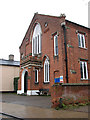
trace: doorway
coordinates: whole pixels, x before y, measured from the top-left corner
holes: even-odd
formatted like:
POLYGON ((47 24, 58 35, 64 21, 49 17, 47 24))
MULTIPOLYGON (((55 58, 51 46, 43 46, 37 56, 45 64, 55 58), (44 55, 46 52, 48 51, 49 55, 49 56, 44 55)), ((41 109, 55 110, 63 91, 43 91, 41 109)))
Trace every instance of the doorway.
POLYGON ((28 92, 27 91, 27 87, 28 79, 28 72, 26 70, 24 77, 24 93, 28 92))

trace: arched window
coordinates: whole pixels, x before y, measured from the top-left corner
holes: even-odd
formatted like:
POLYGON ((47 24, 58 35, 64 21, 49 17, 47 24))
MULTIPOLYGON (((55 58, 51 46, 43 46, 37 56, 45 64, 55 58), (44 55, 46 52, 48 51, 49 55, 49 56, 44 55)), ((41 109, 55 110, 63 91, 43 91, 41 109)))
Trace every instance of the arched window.
POLYGON ((47 58, 44 63, 44 82, 49 82, 49 62, 47 58))
POLYGON ((41 33, 42 35, 41 27, 39 23, 37 23, 34 29, 32 40, 32 56, 34 56, 38 54, 41 54, 41 33))

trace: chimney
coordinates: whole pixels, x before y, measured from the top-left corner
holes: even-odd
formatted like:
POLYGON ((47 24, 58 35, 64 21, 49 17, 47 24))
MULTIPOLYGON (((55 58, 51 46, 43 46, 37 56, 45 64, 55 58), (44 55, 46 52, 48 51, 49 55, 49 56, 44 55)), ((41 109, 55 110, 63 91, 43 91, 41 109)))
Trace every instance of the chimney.
POLYGON ((14 55, 12 54, 9 55, 9 60, 12 61, 14 61, 14 55))
POLYGON ((60 17, 66 18, 66 15, 64 14, 60 14, 60 17))
POLYGON ((66 16, 65 14, 60 14, 60 22, 61 26, 64 26, 66 22, 65 20, 66 16))

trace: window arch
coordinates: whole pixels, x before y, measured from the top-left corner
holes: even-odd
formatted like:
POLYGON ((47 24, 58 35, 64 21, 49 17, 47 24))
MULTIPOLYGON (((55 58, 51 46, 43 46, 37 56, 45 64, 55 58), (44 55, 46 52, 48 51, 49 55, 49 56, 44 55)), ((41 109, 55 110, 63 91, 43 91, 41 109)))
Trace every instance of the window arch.
POLYGON ((32 40, 32 56, 34 56, 38 54, 41 54, 41 36, 42 32, 41 27, 39 23, 37 23, 34 29, 32 40))
POLYGON ((44 63, 44 80, 45 84, 46 82, 50 82, 49 77, 49 62, 47 58, 46 59, 44 63))

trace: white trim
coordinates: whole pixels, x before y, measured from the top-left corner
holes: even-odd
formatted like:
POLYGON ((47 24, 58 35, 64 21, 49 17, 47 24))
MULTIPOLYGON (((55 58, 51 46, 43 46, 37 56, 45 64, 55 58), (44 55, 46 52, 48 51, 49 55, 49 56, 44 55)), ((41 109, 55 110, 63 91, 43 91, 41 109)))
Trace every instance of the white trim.
POLYGON ((23 70, 21 78, 21 90, 19 90, 18 89, 17 94, 21 94, 24 93, 24 77, 26 70, 28 72, 26 68, 25 70, 23 70))
POLYGON ((86 74, 87 78, 85 79, 88 79, 88 71, 87 66, 87 62, 85 62, 86 66, 86 74))
POLYGON ((33 51, 34 47, 33 49, 34 44, 33 41, 34 37, 32 40, 32 56, 34 56, 33 52, 35 51, 33 51))
MULTIPOLYGON (((39 92, 39 90, 27 90, 27 95, 39 95, 35 92, 39 92)), ((23 94, 22 90, 18 90, 17 93, 18 94, 23 94)))
POLYGON ((35 80, 35 83, 39 83, 38 82, 38 69, 34 69, 37 71, 37 82, 35 80))
POLYGON ((41 43, 42 45, 41 41, 42 43, 41 38, 41 32, 39 35, 39 53, 41 53, 41 43))
POLYGON ((37 95, 39 94, 35 92, 39 92, 39 90, 27 90, 27 95, 37 95))
MULTIPOLYGON (((87 80, 88 78, 88 71, 87 66, 87 62, 83 61, 80 61, 82 68, 83 76, 84 77, 80 79, 83 80, 87 80), (84 64, 85 62, 86 72, 86 77, 85 79, 84 68, 84 64)), ((81 70, 81 69, 80 68, 80 70, 81 70)))
POLYGON ((41 35, 42 33, 41 26, 38 22, 34 29, 32 40, 32 56, 33 56, 37 54, 41 53, 41 35), (39 42, 39 47, 38 45, 39 42), (39 35, 39 39, 38 37, 39 35), (34 41, 33 42, 33 40, 34 40, 34 41), (34 51, 36 52, 33 52, 34 51))
MULTIPOLYGON (((81 36, 80 37, 80 43, 79 47, 83 48, 86 48, 85 43, 85 35, 78 33, 77 35, 81 36), (84 47, 82 45, 82 38, 83 36, 83 41, 84 47)), ((79 38, 78 41, 79 43, 79 38)))
POLYGON ((57 33, 54 37, 54 56, 58 56, 58 52, 56 55, 56 36, 57 38, 57 45, 58 43, 58 38, 57 33))
POLYGON ((27 64, 29 65, 26 65, 20 68, 24 69, 26 67, 31 66, 35 66, 42 67, 42 65, 31 64, 27 64))
POLYGON ((18 90, 17 93, 18 94, 22 94, 22 90, 18 90))
POLYGON ((54 37, 54 54, 56 57, 56 53, 55 46, 56 46, 55 41, 55 35, 54 37))

